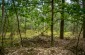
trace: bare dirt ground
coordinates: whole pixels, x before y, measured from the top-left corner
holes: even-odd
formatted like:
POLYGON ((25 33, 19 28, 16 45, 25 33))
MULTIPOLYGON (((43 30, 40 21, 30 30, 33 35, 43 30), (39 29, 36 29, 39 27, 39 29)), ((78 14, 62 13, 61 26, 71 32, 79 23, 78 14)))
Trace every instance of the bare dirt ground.
POLYGON ((39 48, 20 48, 14 51, 15 50, 11 50, 10 53, 6 54, 9 55, 74 55, 74 53, 70 52, 72 51, 66 50, 60 47, 56 48, 57 47, 45 48, 41 48, 37 47, 39 48), (13 52, 12 53, 12 51, 13 51, 13 52))
MULTIPOLYGON (((6 48, 5 51, 5 55, 76 55, 76 51, 77 53, 77 55, 85 55, 85 39, 80 39, 77 49, 76 47, 77 43, 77 39, 63 39, 63 40, 56 38, 54 38, 55 42, 54 40, 54 47, 51 47, 50 44, 50 40, 49 36, 35 36, 34 38, 30 39, 23 39, 23 46, 25 47, 16 47, 6 48)), ((15 46, 19 46, 16 42, 15 46)))

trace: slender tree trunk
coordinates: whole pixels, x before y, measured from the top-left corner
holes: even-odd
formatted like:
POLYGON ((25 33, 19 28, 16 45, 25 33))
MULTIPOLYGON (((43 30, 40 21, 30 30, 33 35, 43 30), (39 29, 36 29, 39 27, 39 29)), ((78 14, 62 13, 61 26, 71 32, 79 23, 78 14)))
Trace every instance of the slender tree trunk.
POLYGON ((80 40, 80 36, 82 32, 82 26, 78 36, 76 48, 76 55, 78 55, 78 49, 80 40))
POLYGON ((2 29, 1 27, 2 31, 2 46, 3 48, 4 40, 3 42, 4 38, 4 27, 3 29, 4 23, 4 17, 5 19, 4 15, 5 17, 4 13, 4 9, 5 11, 4 6, 4 0, 2 0, 2 29))
POLYGON ((51 24, 51 46, 55 45, 54 44, 53 35, 53 23, 54 19, 53 21, 54 11, 53 12, 54 8, 54 0, 51 1, 52 13, 51 24))
POLYGON ((26 36, 26 17, 24 22, 25 24, 25 38, 26 36))
MULTIPOLYGON (((83 38, 85 38, 85 12, 83 12, 83 38)), ((83 4, 83 8, 85 11, 85 0, 82 0, 83 4)))
MULTIPOLYGON (((61 18, 60 29, 60 39, 63 39, 64 37, 64 6, 62 6, 61 18)), ((62 5, 64 5, 65 1, 66 0, 62 0, 62 5)))
MULTIPOLYGON (((76 30, 75 29, 76 33, 77 35, 79 31, 79 29, 78 31, 79 25, 79 20, 78 22, 79 17, 77 17, 76 26, 75 24, 76 30)), ((77 5, 79 5, 80 7, 79 0, 77 0, 77 5)))
MULTIPOLYGON (((13 32, 11 28, 10 39, 11 41, 10 42, 11 47, 13 47, 13 32)), ((12 27, 11 27, 12 28, 12 27)))
MULTIPOLYGON (((13 46, 13 34, 14 34, 13 30, 13 26, 9 26, 11 27, 10 39, 10 44, 12 48, 13 46)), ((13 25, 12 19, 13 20, 11 17, 11 24, 13 25)), ((9 20, 8 19, 8 21, 9 21, 9 20)))
POLYGON ((18 30, 21 41, 20 40, 21 44, 21 47, 23 47, 22 38, 21 36, 20 25, 19 19, 17 11, 15 7, 15 3, 14 0, 12 0, 14 5, 14 8, 16 15, 18 27, 18 30))
POLYGON ((5 16, 4 11, 5 9, 4 8, 5 4, 4 6, 4 0, 2 0, 2 14, 1 25, 1 29, 2 41, 2 46, 0 48, 0 55, 4 55, 4 20, 5 16))

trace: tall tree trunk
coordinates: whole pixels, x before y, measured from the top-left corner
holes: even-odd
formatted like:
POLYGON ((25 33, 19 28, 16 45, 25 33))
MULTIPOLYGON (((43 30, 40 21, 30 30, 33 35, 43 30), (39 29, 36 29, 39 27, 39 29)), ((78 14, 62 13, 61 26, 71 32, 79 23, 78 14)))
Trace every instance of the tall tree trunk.
POLYGON ((54 10, 53 12, 54 8, 54 0, 51 1, 52 13, 51 24, 51 46, 55 45, 54 44, 53 41, 54 43, 53 36, 53 22, 54 10))
MULTIPOLYGON (((13 47, 13 33, 14 33, 13 30, 11 29, 11 33, 10 33, 10 45, 11 45, 11 47, 13 47)), ((11 27, 12 28, 12 27, 11 27)))
POLYGON ((4 33, 4 24, 5 26, 4 22, 5 18, 4 9, 5 11, 4 7, 5 5, 4 4, 4 0, 2 0, 2 15, 1 24, 1 28, 2 40, 2 46, 0 48, 0 55, 4 55, 4 36, 5 38, 4 33))
POLYGON ((1 27, 2 31, 2 48, 4 43, 3 41, 4 39, 4 27, 3 29, 4 25, 4 17, 5 19, 4 15, 5 17, 4 13, 4 9, 5 11, 4 6, 4 0, 2 0, 2 29, 1 27))
MULTIPOLYGON (((85 38, 85 12, 83 12, 83 38, 85 38)), ((82 0, 83 4, 83 10, 85 10, 85 0, 82 0)))
POLYGON ((21 36, 20 25, 19 19, 17 11, 15 7, 15 4, 14 0, 12 0, 14 5, 14 8, 17 20, 18 28, 19 35, 21 40, 20 39, 21 44, 21 47, 23 47, 22 38, 21 36))
MULTIPOLYGON (((13 20, 11 17, 11 23, 12 25, 10 26, 11 28, 10 39, 10 46, 13 47, 13 33, 14 35, 13 29, 13 27, 12 24, 13 26, 12 20, 13 20)), ((8 21, 9 23, 9 18, 8 21)))
POLYGON ((26 36, 26 17, 24 20, 25 25, 24 29, 25 27, 25 38, 26 36))
MULTIPOLYGON (((78 31, 79 25, 79 19, 78 21, 79 17, 77 17, 77 21, 75 27, 76 27, 75 32, 76 30, 76 34, 78 34, 79 30, 78 31)), ((80 5, 79 0, 76 1, 78 6, 80 7, 80 5)))
POLYGON ((62 7, 61 18, 60 29, 60 39, 63 39, 64 37, 64 6, 63 6, 65 2, 65 0, 62 0, 62 7))

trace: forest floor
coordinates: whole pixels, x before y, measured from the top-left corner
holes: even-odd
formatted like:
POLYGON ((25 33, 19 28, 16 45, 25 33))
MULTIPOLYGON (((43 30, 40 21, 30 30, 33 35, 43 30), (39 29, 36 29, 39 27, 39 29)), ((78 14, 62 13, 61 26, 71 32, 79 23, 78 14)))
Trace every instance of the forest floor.
POLYGON ((50 38, 49 37, 51 36, 45 35, 41 36, 43 35, 40 35, 36 36, 33 38, 29 38, 31 39, 24 38, 22 42, 23 42, 23 48, 22 46, 21 48, 19 43, 15 43, 15 47, 13 47, 5 48, 5 52, 4 50, 5 54, 6 55, 76 55, 77 52, 77 55, 85 55, 85 39, 80 39, 78 45, 78 46, 76 49, 77 43, 77 39, 72 39, 66 38, 61 40, 61 39, 54 37, 54 45, 55 46, 51 47, 50 42, 50 38))

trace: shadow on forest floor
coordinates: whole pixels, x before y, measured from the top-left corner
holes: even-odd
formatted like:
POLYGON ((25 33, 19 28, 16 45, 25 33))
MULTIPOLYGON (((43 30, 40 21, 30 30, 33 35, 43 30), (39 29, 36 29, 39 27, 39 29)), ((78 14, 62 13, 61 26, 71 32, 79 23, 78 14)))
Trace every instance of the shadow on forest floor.
POLYGON ((79 45, 77 49, 76 47, 77 41, 77 39, 71 39, 67 38, 62 40, 58 38, 54 38, 54 47, 51 47, 50 44, 50 38, 49 37, 51 36, 45 35, 37 35, 39 36, 35 36, 35 37, 30 39, 24 38, 22 42, 23 42, 23 46, 25 47, 20 47, 19 43, 15 43, 15 47, 7 48, 5 48, 5 51, 6 55, 75 55, 77 50, 78 55, 85 55, 85 40, 84 39, 80 39, 79 45))

